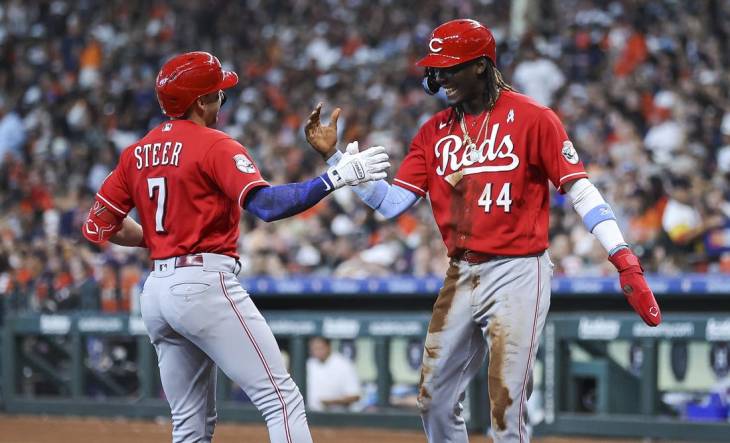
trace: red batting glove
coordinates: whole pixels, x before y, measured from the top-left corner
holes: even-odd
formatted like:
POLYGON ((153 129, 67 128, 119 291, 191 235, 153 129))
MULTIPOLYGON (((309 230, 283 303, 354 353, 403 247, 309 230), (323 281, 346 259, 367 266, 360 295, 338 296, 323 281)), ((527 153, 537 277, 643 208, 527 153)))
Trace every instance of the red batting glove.
POLYGON ((609 256, 609 260, 617 269, 619 273, 620 284, 624 294, 629 303, 644 321, 648 326, 658 326, 661 322, 661 312, 656 300, 644 277, 643 269, 637 256, 628 248, 624 248, 609 256))

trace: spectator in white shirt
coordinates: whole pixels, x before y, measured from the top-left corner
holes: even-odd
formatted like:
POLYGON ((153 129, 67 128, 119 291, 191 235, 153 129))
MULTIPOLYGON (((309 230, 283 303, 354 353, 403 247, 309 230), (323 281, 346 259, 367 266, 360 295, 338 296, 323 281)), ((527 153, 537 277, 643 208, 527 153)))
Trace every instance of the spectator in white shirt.
POLYGON ((535 48, 530 45, 523 52, 525 59, 518 63, 513 74, 513 80, 515 85, 519 91, 531 97, 540 103, 546 106, 552 106, 554 94, 565 84, 565 78, 562 72, 553 61, 538 54, 535 48))
POLYGON ((662 226, 674 245, 686 248, 690 252, 695 249, 696 242, 710 229, 722 226, 725 220, 719 215, 704 216, 698 209, 691 192, 691 181, 686 177, 676 177, 672 179, 670 198, 662 215, 662 226))
POLYGON ((678 155, 684 149, 686 140, 686 132, 684 127, 675 117, 675 113, 674 109, 679 105, 677 94, 667 90, 663 90, 654 95, 653 105, 654 107, 650 121, 650 126, 644 139, 644 145, 653 153, 652 158, 655 163, 663 166, 668 167, 677 159, 678 155))
POLYGON ((7 156, 13 156, 20 159, 22 148, 26 138, 25 131, 21 118, 13 111, 11 106, 7 101, 6 97, 0 95, 0 164, 2 164, 7 156))
POLYGON ((312 337, 309 342, 310 357, 307 362, 307 391, 306 400, 308 409, 315 411, 347 410, 360 399, 360 381, 353 362, 337 352, 332 352, 330 340, 323 337, 312 337))

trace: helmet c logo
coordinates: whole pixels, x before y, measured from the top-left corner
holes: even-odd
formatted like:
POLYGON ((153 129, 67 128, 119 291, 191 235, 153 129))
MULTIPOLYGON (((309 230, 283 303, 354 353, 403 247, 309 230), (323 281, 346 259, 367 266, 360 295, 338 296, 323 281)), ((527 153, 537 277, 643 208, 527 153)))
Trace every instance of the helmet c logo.
POLYGON ((443 40, 439 38, 432 38, 429 43, 429 48, 431 52, 436 53, 437 53, 443 50, 442 43, 443 45, 443 40))

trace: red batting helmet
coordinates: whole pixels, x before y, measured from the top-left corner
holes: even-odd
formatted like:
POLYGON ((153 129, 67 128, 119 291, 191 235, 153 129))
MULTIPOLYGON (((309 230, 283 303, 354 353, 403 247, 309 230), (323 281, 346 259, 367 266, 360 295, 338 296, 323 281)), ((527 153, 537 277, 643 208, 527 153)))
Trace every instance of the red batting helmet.
POLYGON ((197 98, 215 91, 229 88, 235 86, 238 82, 238 77, 235 72, 223 70, 218 58, 207 52, 187 52, 172 58, 164 64, 158 74, 156 81, 156 94, 163 113, 170 117, 181 117, 197 98))
POLYGON ((417 62, 418 66, 441 68, 446 68, 481 57, 488 57, 496 66, 496 49, 495 40, 490 30, 477 21, 469 19, 457 19, 445 23, 437 27, 433 32, 429 41, 429 54, 417 62))

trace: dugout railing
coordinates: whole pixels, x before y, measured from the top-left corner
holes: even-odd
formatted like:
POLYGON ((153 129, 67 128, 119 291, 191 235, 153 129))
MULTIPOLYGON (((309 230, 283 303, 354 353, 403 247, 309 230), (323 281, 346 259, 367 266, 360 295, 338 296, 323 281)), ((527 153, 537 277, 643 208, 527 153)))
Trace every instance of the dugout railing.
MULTIPOLYGON (((709 342, 730 342, 730 312, 724 308, 727 280, 694 277, 653 283, 664 305, 697 310, 709 306, 702 298, 713 298, 722 309, 709 313, 672 313, 665 309, 665 322, 658 328, 647 328, 634 314, 606 312, 605 307, 624 306, 621 295, 600 289, 616 289, 612 279, 557 280, 554 284, 553 309, 546 326, 539 358, 539 388, 544 396, 544 420, 536 429, 537 434, 575 434, 609 436, 669 438, 679 440, 727 441, 730 430, 728 422, 695 422, 663 406, 657 381, 658 365, 657 351, 661 343, 674 340, 709 342), (640 343, 643 359, 639 372, 632 372, 612 359, 607 347, 620 340, 640 343), (589 412, 580 412, 578 397, 586 379, 593 387, 594 409, 589 412), (571 306, 577 302, 586 309, 578 313, 566 313, 561 307, 571 306)), ((161 395, 155 356, 139 316, 74 313, 63 315, 42 315, 16 312, 5 315, 2 344, 2 408, 8 413, 33 413, 141 417, 169 416, 169 409, 161 395), (134 376, 126 379, 96 369, 90 362, 93 352, 89 345, 91 337, 115 337, 134 345, 134 376), (28 389, 30 382, 45 389, 28 389)), ((367 413, 309 413, 311 424, 408 428, 420 428, 416 410, 393 407, 389 402, 392 379, 389 359, 391 342, 398 338, 424 338, 430 313, 421 305, 414 308, 416 298, 432 304, 438 280, 366 281, 323 282, 314 280, 279 282, 267 279, 257 282, 245 282, 257 293, 256 304, 271 305, 263 310, 277 338, 288 345, 292 376, 306 393, 307 338, 316 334, 338 339, 369 337, 374 343, 372 355, 377 371, 377 408, 367 413), (294 299, 310 307, 320 304, 331 307, 350 306, 359 311, 309 311, 289 312, 276 309, 278 299, 290 307, 294 299), (363 306, 379 307, 389 300, 390 311, 362 312, 363 306), (400 294, 405 302, 393 307, 393 294, 400 294)), ((468 425, 472 431, 485 431, 489 418, 485 367, 468 390, 468 425)), ((221 376, 219 386, 219 416, 224 420, 261 421, 258 411, 231 398, 230 382, 221 376)))
MULTIPOLYGON (((169 409, 161 394, 154 350, 147 337, 141 318, 135 316, 86 314, 42 315, 18 313, 5 318, 2 345, 2 393, 4 411, 10 413, 91 415, 106 416, 152 417, 169 415, 169 409), (136 353, 137 381, 131 386, 124 386, 110 376, 91 367, 85 347, 88 337, 104 337, 127 338, 135 343, 136 353), (35 383, 43 383, 52 394, 29 394, 23 392, 23 370, 31 369, 37 376, 35 383), (90 394, 88 387, 93 383, 97 394, 90 394)), ((415 410, 392 407, 389 403, 390 385, 390 341, 396 337, 421 337, 425 335, 429 317, 426 313, 405 315, 378 313, 342 313, 322 315, 303 313, 274 313, 265 315, 278 340, 287 341, 291 363, 291 373, 302 391, 306 393, 307 338, 316 335, 339 339, 370 337, 374 343, 372 356, 377 368, 377 410, 365 413, 307 413, 311 424, 413 428, 421 426, 415 410)), ((218 386, 219 418, 245 421, 261 421, 260 414, 250 405, 230 399, 231 381, 220 373, 218 386)))
POLYGON ((632 315, 609 315, 598 313, 593 315, 581 314, 562 314, 552 315, 546 325, 543 343, 543 384, 545 420, 539 427, 539 433, 551 434, 595 435, 617 437, 645 437, 693 441, 730 441, 730 424, 729 420, 701 421, 688 420, 682 412, 673 411, 663 404, 658 386, 658 351, 660 342, 676 340, 706 342, 730 340, 730 317, 725 313, 682 315, 665 315, 662 324, 652 329, 632 315), (635 374, 618 364, 607 351, 607 344, 618 341, 631 341, 639 344, 643 361, 635 374), (595 393, 595 410, 591 413, 576 412, 576 399, 577 381, 581 379, 592 379, 595 393), (575 360, 576 349, 591 357, 583 362, 575 360))

